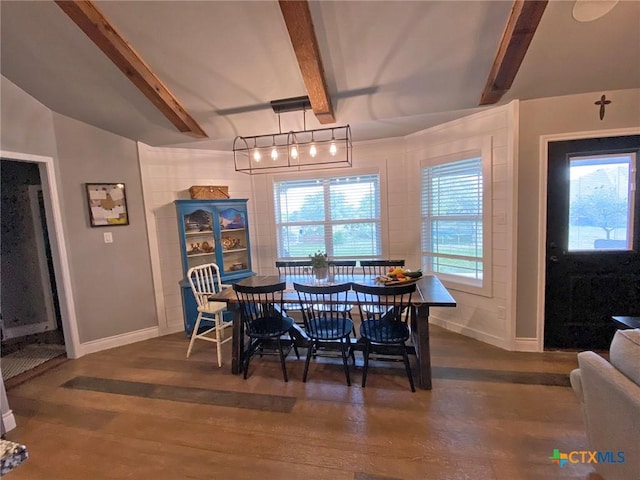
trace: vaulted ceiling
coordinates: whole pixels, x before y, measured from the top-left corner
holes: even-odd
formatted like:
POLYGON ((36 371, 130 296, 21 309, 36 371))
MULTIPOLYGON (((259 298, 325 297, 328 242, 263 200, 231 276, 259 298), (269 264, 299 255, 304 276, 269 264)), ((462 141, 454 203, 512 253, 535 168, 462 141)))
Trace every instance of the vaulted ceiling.
POLYGON ((236 135, 252 135, 303 129, 303 117, 300 112, 282 113, 280 126, 270 104, 272 100, 309 95, 315 110, 305 115, 307 128, 321 127, 321 122, 351 125, 355 141, 403 135, 511 101, 592 92, 596 101, 606 91, 640 87, 640 1, 621 1, 605 16, 590 22, 578 22, 572 17, 573 1, 552 1, 546 6, 531 39, 521 64, 509 53, 500 57, 502 36, 510 34, 516 49, 528 32, 507 27, 514 2, 494 0, 458 1, 309 1, 309 20, 294 3, 270 1, 99 1, 94 3, 118 34, 186 113, 182 121, 188 123, 190 117, 204 135, 183 134, 165 111, 122 72, 132 67, 114 64, 57 3, 51 1, 0 1, 1 38, 0 73, 56 112, 146 144, 229 150, 236 135), (317 112, 313 95, 323 95, 307 82, 319 73, 324 75, 324 98, 330 102, 330 111, 317 112), (512 85, 503 87, 505 73, 493 67, 495 59, 515 75, 512 85), (309 45, 309 24, 313 26, 317 46, 309 45))

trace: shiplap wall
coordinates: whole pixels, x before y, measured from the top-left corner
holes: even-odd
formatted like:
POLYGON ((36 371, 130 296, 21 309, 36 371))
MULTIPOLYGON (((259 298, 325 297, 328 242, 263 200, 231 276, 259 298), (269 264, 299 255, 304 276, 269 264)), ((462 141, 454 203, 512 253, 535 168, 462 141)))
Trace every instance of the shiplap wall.
MULTIPOLYGON (((182 271, 176 210, 173 200, 190 198, 188 189, 193 185, 228 185, 230 195, 234 198, 252 198, 251 183, 247 175, 235 172, 232 152, 226 152, 168 148, 155 148, 142 144, 138 145, 149 240, 152 262, 152 268, 160 332, 169 333, 184 330, 181 294, 179 284, 184 277, 182 271)), ((249 200, 250 218, 255 216, 252 211, 255 202, 249 200)), ((250 233, 253 238, 253 232, 250 224, 250 233)))
POLYGON ((503 107, 498 107, 405 137, 407 168, 411 173, 411 188, 416 196, 420 191, 420 163, 431 158, 455 153, 465 149, 465 141, 469 139, 491 139, 491 178, 492 200, 491 204, 492 232, 490 239, 484 239, 492 244, 492 287, 490 297, 468 293, 447 285, 457 302, 457 308, 432 308, 431 321, 446 328, 506 349, 513 349, 515 342, 514 336, 516 279, 514 258, 516 253, 515 237, 517 222, 515 209, 517 168, 515 150, 517 130, 518 106, 517 101, 503 107))

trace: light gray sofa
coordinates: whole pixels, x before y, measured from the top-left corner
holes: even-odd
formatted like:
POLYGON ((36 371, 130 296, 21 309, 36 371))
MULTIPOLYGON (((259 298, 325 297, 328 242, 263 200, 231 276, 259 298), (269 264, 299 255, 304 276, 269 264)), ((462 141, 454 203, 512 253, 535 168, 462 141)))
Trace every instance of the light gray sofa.
POLYGON ((587 351, 578 354, 579 368, 572 371, 570 375, 571 384, 581 404, 590 451, 613 452, 610 456, 600 457, 607 460, 592 464, 597 472, 607 480, 640 480, 640 329, 617 330, 610 347, 609 362, 595 352, 587 351), (623 452, 624 461, 620 462, 619 452, 623 452))

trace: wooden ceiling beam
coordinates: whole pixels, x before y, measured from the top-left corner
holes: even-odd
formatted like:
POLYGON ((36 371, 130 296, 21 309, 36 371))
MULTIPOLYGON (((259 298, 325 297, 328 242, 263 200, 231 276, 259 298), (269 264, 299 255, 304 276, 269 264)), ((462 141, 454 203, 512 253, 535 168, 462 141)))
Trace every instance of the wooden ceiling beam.
POLYGON ((278 0, 303 78, 313 111, 321 124, 336 123, 331 99, 329 95, 322 61, 308 3, 306 0, 301 1, 295 0, 278 0))
POLYGON ((208 136, 196 121, 191 117, 183 106, 151 69, 141 57, 128 43, 92 1, 64 0, 56 0, 56 3, 71 19, 137 87, 179 131, 197 138, 208 138, 208 136))
POLYGON ((549 0, 516 0, 513 6, 486 84, 480 99, 480 105, 496 104, 506 92, 510 89, 535 33, 547 4, 549 0))

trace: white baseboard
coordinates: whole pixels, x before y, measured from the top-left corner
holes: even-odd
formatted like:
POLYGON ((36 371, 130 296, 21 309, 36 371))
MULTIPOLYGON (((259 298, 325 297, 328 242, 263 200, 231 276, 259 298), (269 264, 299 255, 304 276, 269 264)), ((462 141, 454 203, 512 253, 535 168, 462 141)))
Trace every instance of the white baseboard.
POLYGON ((429 318, 429 322, 453 332, 462 334, 466 336, 480 341, 506 350, 510 350, 509 342, 502 338, 487 334, 463 325, 458 324, 430 315, 429 318))
POLYGON ((516 338, 512 349, 507 340, 478 331, 468 327, 441 319, 430 315, 429 322, 453 332, 462 334, 469 337, 506 350, 521 352, 539 352, 538 341, 536 338, 530 338, 526 337, 516 338))
MULTIPOLYGON (((181 332, 185 333, 185 327, 183 322, 179 322, 181 323, 169 323, 163 331, 163 334, 171 334, 181 332)), ((186 332, 185 335, 186 337, 186 332)))
POLYGON ((117 347, 122 346, 157 337, 159 336, 159 329, 157 326, 137 331, 88 342, 79 344, 78 357, 117 347))
POLYGON ((7 432, 16 428, 16 422, 12 410, 8 410, 8 411, 2 414, 2 429, 3 433, 7 432))
POLYGON ((522 352, 540 352, 538 345, 538 338, 533 338, 521 337, 515 339, 515 351, 522 352))

